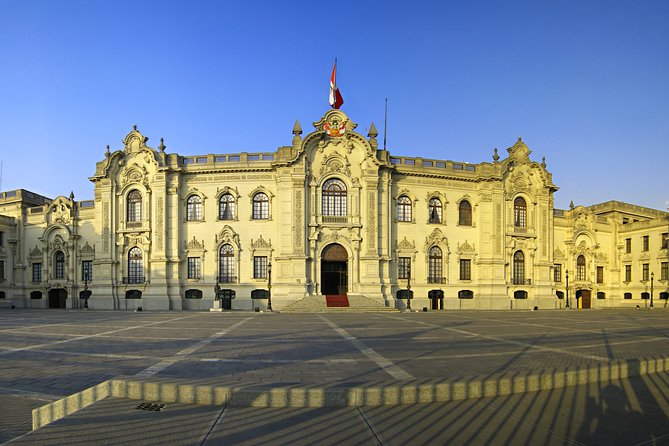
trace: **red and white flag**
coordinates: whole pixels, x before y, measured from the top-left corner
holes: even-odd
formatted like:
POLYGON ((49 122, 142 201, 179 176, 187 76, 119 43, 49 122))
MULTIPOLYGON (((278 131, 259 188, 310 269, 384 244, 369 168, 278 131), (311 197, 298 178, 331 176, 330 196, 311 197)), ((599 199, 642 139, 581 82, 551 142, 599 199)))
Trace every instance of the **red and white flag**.
POLYGON ((344 102, 343 98, 336 84, 336 73, 337 63, 335 59, 335 63, 333 68, 330 83, 329 104, 335 109, 339 109, 344 102))

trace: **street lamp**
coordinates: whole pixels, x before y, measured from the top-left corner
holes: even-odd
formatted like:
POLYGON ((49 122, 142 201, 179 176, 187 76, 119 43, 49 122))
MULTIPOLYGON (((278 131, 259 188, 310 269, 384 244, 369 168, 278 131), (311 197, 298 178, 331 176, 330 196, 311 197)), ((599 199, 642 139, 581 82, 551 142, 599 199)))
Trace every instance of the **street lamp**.
POLYGON ((566 269, 566 275, 565 273, 566 279, 566 308, 570 308, 569 293, 569 278, 568 269, 566 269))
POLYGON ((409 263, 407 267, 407 310, 411 310, 411 294, 410 287, 411 273, 411 264, 409 263))
POLYGON ((271 273, 272 267, 271 260, 268 264, 267 270, 268 274, 268 294, 267 311, 273 311, 272 309, 271 296, 271 273))
POLYGON ((654 276, 654 272, 651 272, 651 276, 650 274, 651 279, 650 298, 650 308, 653 308, 653 288, 654 276))

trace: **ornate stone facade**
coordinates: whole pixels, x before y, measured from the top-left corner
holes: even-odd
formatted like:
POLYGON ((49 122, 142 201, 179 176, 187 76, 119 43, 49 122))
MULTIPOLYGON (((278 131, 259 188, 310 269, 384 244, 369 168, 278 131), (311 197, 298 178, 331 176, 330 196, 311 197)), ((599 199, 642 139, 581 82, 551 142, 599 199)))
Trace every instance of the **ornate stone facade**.
POLYGON ((414 294, 413 308, 478 309, 562 308, 569 302, 572 307, 645 306, 652 288, 657 303, 667 292, 667 213, 618 202, 561 210, 553 209, 555 186, 545 164, 532 161, 530 148, 519 138, 502 159, 495 148, 491 161, 474 164, 414 157, 397 157, 378 147, 376 127, 372 124, 366 137, 356 131, 357 125, 341 110, 329 110, 306 136, 296 121, 291 144, 270 153, 211 154, 190 157, 167 153, 163 140, 155 150, 135 126, 118 150, 108 148, 90 180, 95 184, 95 200, 77 201, 73 195, 52 200, 23 190, 0 193, 0 298, 18 307, 83 307, 82 291, 91 290, 90 309, 210 309, 216 290, 232 309, 250 309, 267 304, 258 290, 270 290, 274 309, 322 293, 344 292, 364 295, 395 308, 405 307, 397 293, 410 287, 414 294))

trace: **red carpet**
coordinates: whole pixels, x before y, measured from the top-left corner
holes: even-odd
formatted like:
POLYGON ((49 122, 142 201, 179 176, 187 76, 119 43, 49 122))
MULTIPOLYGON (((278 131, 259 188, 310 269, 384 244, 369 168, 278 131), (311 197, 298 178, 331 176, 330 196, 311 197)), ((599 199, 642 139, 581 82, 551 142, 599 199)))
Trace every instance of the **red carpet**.
POLYGON ((341 295, 326 295, 326 307, 349 307, 349 303, 346 293, 341 295))

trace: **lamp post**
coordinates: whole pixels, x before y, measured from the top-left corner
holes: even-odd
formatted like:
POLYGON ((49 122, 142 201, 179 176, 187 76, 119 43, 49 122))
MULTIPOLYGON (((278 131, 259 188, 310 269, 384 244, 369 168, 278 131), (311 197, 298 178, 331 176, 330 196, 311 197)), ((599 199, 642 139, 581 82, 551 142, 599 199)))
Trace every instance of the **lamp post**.
POLYGON ((566 279, 566 308, 570 308, 569 293, 569 278, 568 269, 566 269, 566 275, 565 273, 566 279))
POLYGON ((268 264, 267 270, 268 274, 268 294, 267 311, 273 311, 272 309, 271 296, 271 275, 272 267, 271 260, 268 264))
POLYGON ((411 276, 411 264, 409 263, 407 267, 407 310, 411 310, 411 293, 410 288, 411 288, 410 284, 411 276))
POLYGON ((651 279, 650 296, 650 308, 653 308, 653 292, 654 276, 654 272, 651 272, 651 276, 650 274, 651 279))

